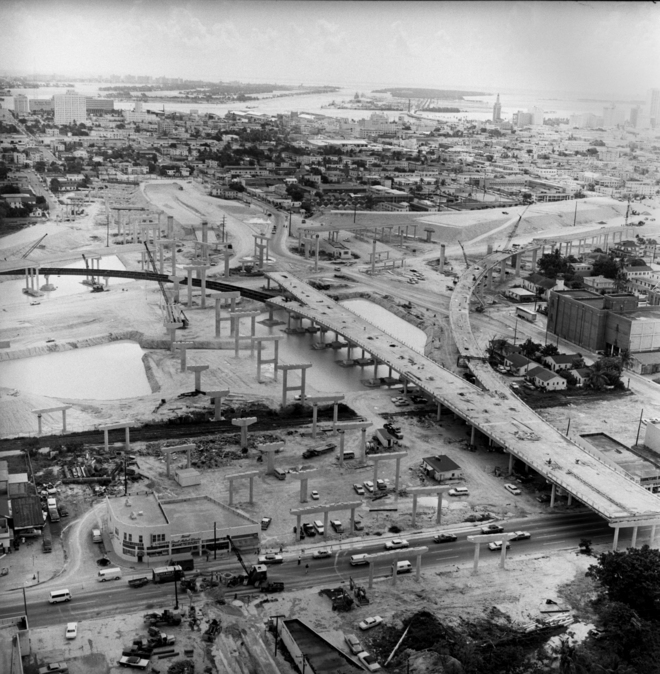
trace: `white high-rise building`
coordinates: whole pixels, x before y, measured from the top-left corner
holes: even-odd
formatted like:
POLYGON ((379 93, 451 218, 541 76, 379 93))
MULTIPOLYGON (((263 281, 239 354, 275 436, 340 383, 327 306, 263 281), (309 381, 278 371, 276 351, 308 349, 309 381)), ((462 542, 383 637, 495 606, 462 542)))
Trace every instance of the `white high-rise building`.
POLYGON ((650 89, 647 94, 646 107, 646 114, 650 120, 650 124, 652 128, 660 128, 660 89, 650 89))
POLYGON ((30 112, 29 104, 29 100, 27 96, 23 94, 17 94, 14 98, 14 111, 17 115, 20 114, 26 114, 30 112))
POLYGON ((544 117, 544 110, 538 107, 534 107, 531 111, 532 118, 531 123, 532 125, 537 126, 543 125, 544 117))
POLYGON ((86 121, 87 114, 86 111, 86 96, 78 94, 74 90, 69 90, 64 94, 53 95, 54 111, 54 123, 57 125, 61 124, 82 123, 86 121))

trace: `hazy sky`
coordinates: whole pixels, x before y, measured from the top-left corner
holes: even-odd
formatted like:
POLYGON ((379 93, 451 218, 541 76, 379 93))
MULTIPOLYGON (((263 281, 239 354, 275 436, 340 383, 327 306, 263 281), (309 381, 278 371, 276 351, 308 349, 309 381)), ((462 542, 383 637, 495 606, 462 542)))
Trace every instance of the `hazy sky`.
POLYGON ((578 91, 586 93, 643 94, 649 87, 660 87, 660 5, 631 2, 334 2, 256 0, 230 1, 214 0, 0 0, 0 67, 5 72, 55 72, 70 74, 126 74, 183 77, 213 81, 239 80, 315 84, 386 84, 578 91))

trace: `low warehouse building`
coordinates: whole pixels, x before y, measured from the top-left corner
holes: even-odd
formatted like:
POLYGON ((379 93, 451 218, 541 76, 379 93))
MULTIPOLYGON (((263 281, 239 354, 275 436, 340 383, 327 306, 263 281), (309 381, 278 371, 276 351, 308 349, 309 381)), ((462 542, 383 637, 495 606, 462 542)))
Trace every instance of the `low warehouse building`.
POLYGON ((463 470, 451 459, 445 455, 437 455, 430 457, 426 457, 422 459, 422 468, 427 475, 440 482, 452 479, 463 478, 463 470))

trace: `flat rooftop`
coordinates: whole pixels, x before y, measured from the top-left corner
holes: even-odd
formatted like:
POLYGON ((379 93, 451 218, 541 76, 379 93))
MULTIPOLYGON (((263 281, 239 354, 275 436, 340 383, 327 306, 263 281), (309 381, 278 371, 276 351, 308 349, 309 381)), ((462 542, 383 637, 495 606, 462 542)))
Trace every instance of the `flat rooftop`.
POLYGON ((579 435, 592 445, 609 459, 614 462, 633 477, 645 482, 653 481, 660 478, 660 463, 655 463, 644 457, 634 452, 626 446, 605 433, 590 433, 579 435))
POLYGON ((204 496, 160 500, 155 493, 108 499, 108 504, 117 520, 128 525, 160 526, 169 524, 169 533, 173 535, 208 530, 215 521, 218 530, 259 524, 247 516, 226 506, 204 496))

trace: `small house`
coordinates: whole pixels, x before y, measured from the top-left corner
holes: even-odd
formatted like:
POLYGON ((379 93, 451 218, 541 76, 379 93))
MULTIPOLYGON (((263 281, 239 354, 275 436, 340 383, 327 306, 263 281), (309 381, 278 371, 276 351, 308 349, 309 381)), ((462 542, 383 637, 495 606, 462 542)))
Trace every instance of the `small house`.
POLYGON ((562 377, 558 374, 542 367, 538 367, 528 371, 527 378, 531 380, 537 388, 547 390, 564 390, 567 386, 567 380, 562 377))
POLYGON ((445 455, 435 455, 437 456, 425 457, 422 460, 422 468, 425 474, 440 482, 452 479, 463 478, 463 470, 451 459, 445 455))
POLYGON ((569 370, 574 368, 576 363, 582 360, 582 357, 578 354, 555 354, 557 355, 546 356, 542 359, 544 364, 553 372, 557 372, 561 370, 569 370))
POLYGON ((575 378, 577 387, 581 388, 585 386, 589 378, 590 373, 591 369, 587 367, 582 368, 573 369, 568 372, 575 378))
POLYGON ((516 376, 524 376, 532 368, 537 366, 537 363, 536 363, 520 353, 511 353, 504 357, 504 365, 516 376))

